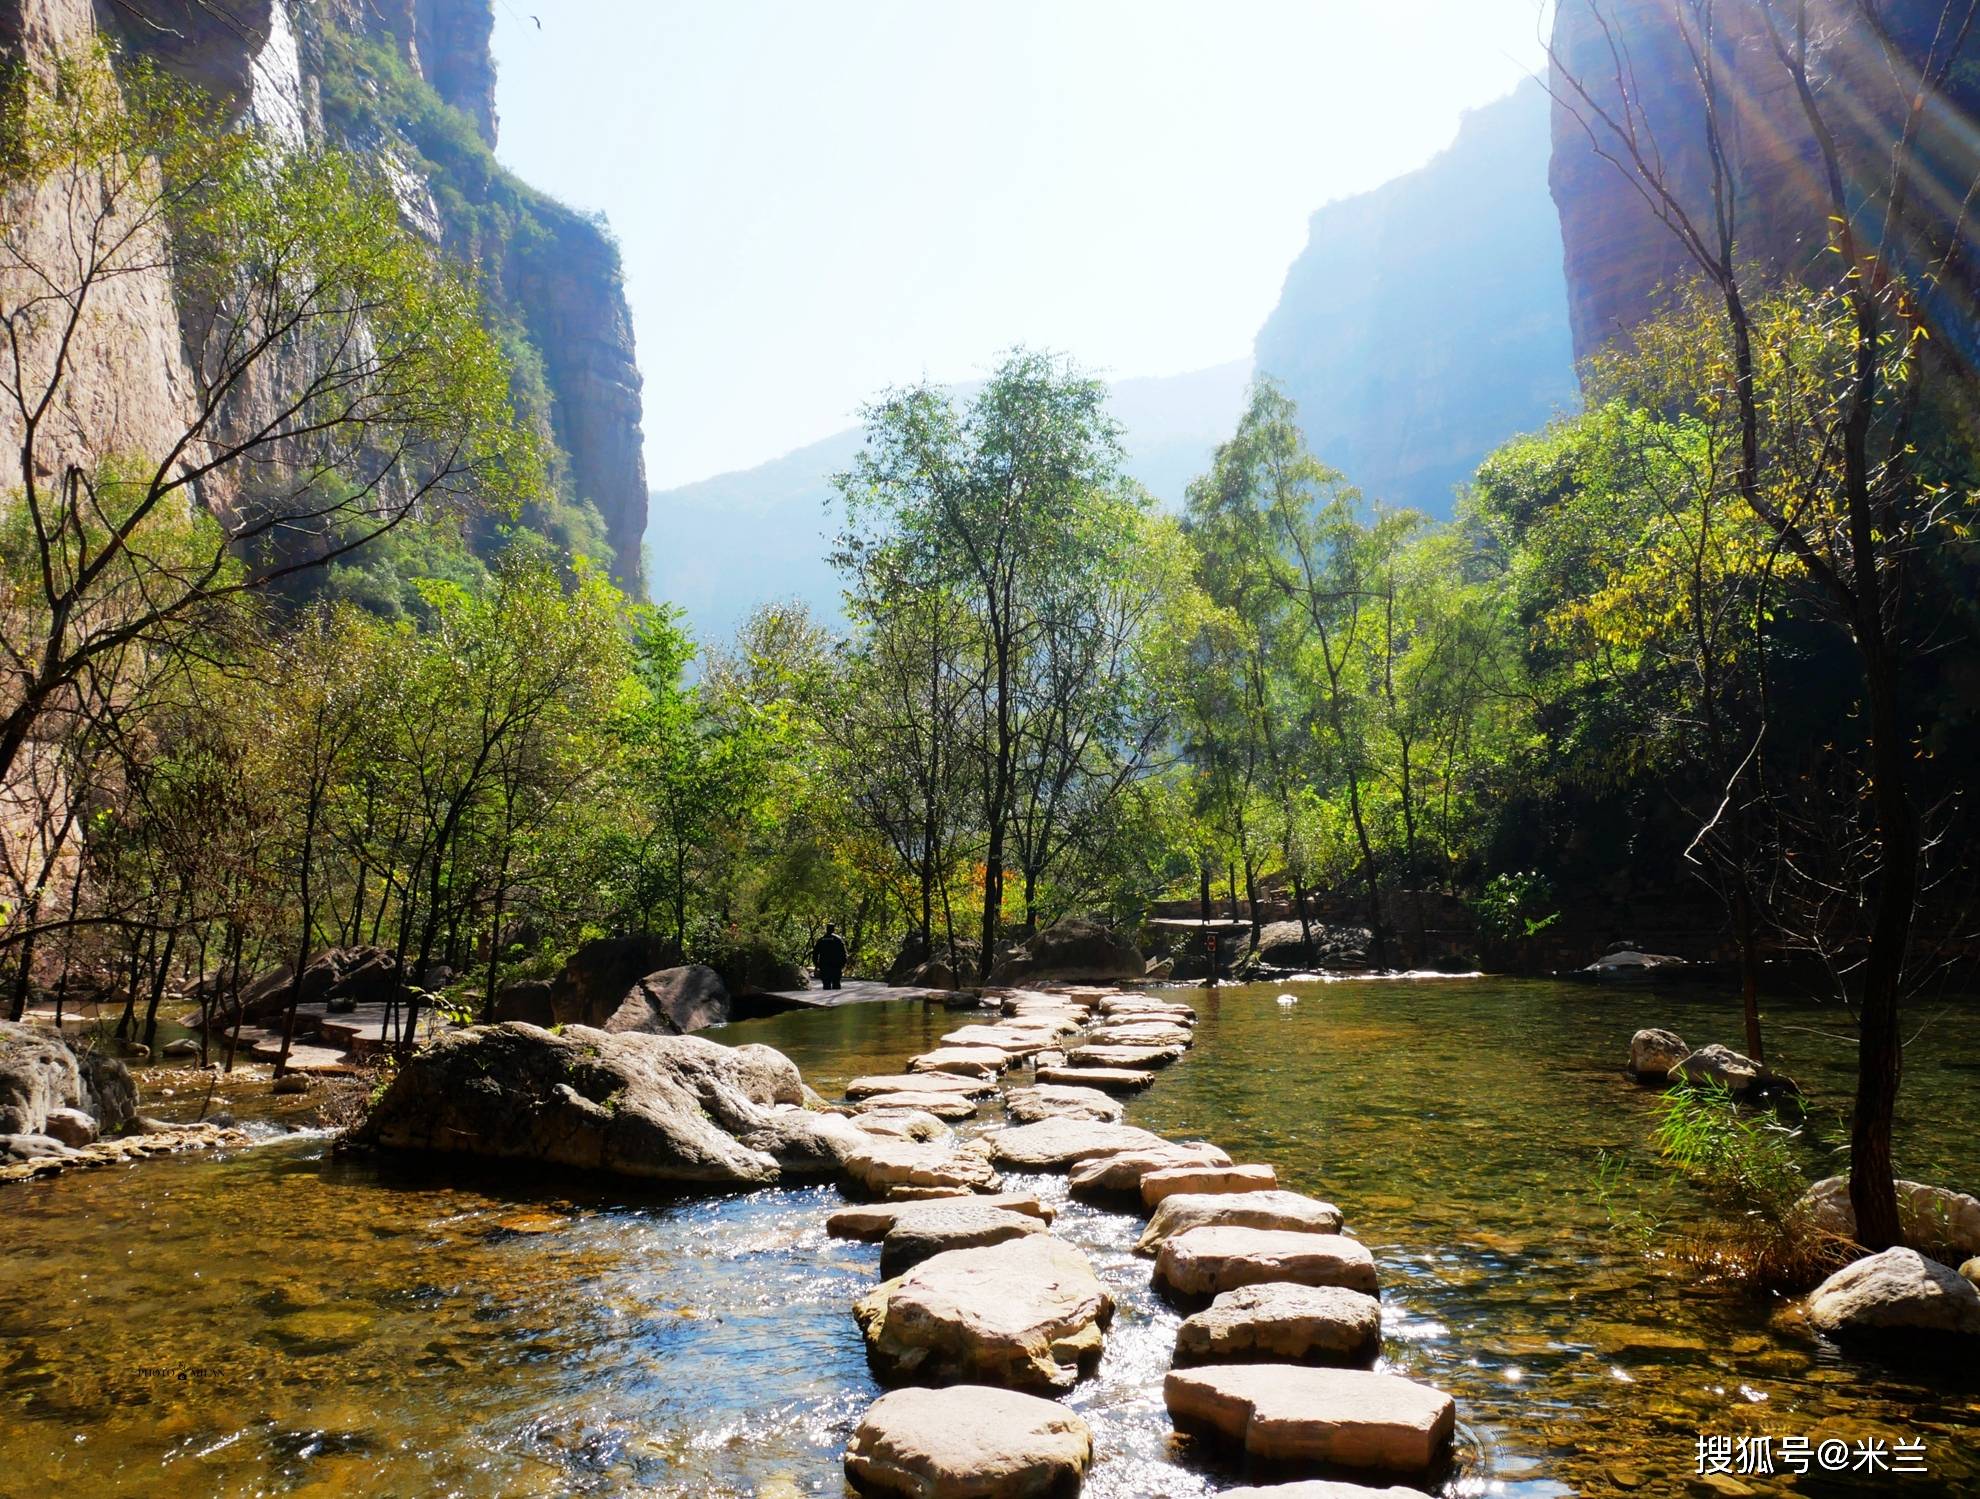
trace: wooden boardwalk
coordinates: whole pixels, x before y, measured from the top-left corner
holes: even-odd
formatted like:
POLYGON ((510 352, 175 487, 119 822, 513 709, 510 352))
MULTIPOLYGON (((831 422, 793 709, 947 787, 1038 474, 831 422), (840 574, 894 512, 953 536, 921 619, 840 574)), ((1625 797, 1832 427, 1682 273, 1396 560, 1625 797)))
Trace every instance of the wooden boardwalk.
POLYGON ((754 1003, 759 1003, 766 1014, 780 1006, 785 1009, 825 1009, 854 1004, 898 1000, 921 1000, 931 997, 942 998, 948 991, 916 987, 892 986, 881 981, 847 979, 838 990, 827 990, 815 985, 799 990, 773 991, 763 995, 740 998, 736 1001, 738 1008, 748 1009, 754 1003))

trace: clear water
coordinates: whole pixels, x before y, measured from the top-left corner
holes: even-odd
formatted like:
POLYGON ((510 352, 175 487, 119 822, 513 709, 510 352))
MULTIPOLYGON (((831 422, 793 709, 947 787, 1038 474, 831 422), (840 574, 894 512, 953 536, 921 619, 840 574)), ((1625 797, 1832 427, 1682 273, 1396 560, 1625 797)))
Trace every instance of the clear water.
MULTIPOLYGON (((176 1159, 0 1191, 0 1495, 841 1495, 838 1456, 858 1414, 876 1394, 848 1308, 877 1275, 877 1246, 828 1240, 821 1224, 839 1197, 829 1187, 675 1199, 501 1173, 472 1177, 332 1157, 318 1138, 215 1157, 176 1159)), ((1600 1151, 1645 1157, 1652 1099, 1616 1071, 1630 1031, 1668 1024, 1695 1042, 1736 1035, 1736 1016, 1718 996, 1486 980, 1334 983, 1197 992, 1200 1044, 1129 1109, 1132 1120, 1173 1136, 1202 1135, 1339 1204, 1382 1265, 1388 1366, 1447 1388, 1460 1401, 1460 1459, 1452 1494, 1695 1493, 1699 1435, 1925 1440, 1928 1477, 1746 1477, 1754 1493, 1980 1494, 1980 1372, 1907 1376, 1836 1352, 1771 1303, 1642 1256, 1614 1237, 1595 1183, 1600 1151)), ((1090 1251, 1121 1305, 1099 1376, 1070 1398, 1094 1425, 1101 1457, 1087 1491, 1111 1499, 1216 1493, 1240 1477, 1171 1437, 1159 1395, 1177 1316, 1148 1294, 1148 1264, 1129 1253, 1139 1220, 1070 1204, 1058 1230, 1090 1251)), ((1908 1054, 1898 1158, 1905 1174, 1971 1189, 1980 1184, 1980 1146, 1971 1129, 1980 1047, 1971 1004, 1928 1015, 1908 1054)), ((823 1091, 927 1048, 956 1017, 895 1003, 780 1017, 713 1034, 780 1046, 823 1091)), ((1841 1012, 1776 1005, 1775 1051, 1820 1104, 1847 1101, 1851 1059, 1841 1012)), ((1684 1219, 1697 1205, 1649 1171, 1621 1188, 1621 1207, 1684 1219)))

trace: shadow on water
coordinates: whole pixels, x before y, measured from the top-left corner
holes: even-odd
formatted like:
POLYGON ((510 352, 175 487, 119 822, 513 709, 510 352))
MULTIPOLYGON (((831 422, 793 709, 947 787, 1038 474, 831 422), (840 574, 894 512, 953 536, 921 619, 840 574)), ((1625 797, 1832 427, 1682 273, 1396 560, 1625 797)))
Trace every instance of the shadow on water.
MULTIPOLYGON (((877 1246, 827 1239, 828 1187, 685 1198, 497 1171, 462 1173, 330 1156, 322 1140, 301 1140, 219 1158, 184 1158, 12 1188, 0 1204, 0 1494, 841 1494, 838 1456, 858 1414, 876 1394, 848 1308, 877 1278, 877 1246)), ((1602 1152, 1646 1162, 1652 1098, 1615 1071, 1630 1030, 1655 1022, 1701 1042, 1734 1034, 1732 1008, 1712 995, 1482 980, 1182 991, 1202 1010, 1199 1046, 1129 1108, 1133 1122, 1276 1164, 1283 1184, 1336 1200, 1383 1268, 1386 1365, 1456 1394, 1463 1428, 1451 1494, 1695 1493, 1699 1436, 1925 1439, 1930 1476, 1743 1477, 1755 1493, 1980 1493, 1980 1378, 1907 1376, 1844 1356, 1798 1329, 1779 1306, 1639 1255, 1614 1237, 1594 1179, 1602 1152)), ((1111 1499, 1216 1493, 1240 1478, 1171 1437, 1159 1393, 1179 1315, 1151 1295, 1134 1219, 1071 1203, 1058 1230, 1088 1251, 1120 1304, 1099 1374, 1069 1399, 1094 1425, 1102 1457, 1087 1491, 1111 1499)), ((1971 1188, 1980 1177, 1970 1113, 1980 1049, 1968 1006, 1926 1030, 1909 1053, 1898 1157, 1909 1175, 1971 1188)), ((888 1003, 730 1026, 719 1038, 778 1045, 828 1094, 858 1072, 892 1068, 959 1023, 952 1013, 888 1003)), ((1849 1095, 1851 1058, 1833 1014, 1778 1006, 1780 1062, 1830 1111, 1849 1095)), ((1645 1170, 1626 1204, 1682 1221, 1696 1202, 1645 1170)), ((1062 1178, 1019 1181, 1063 1198, 1062 1178)))

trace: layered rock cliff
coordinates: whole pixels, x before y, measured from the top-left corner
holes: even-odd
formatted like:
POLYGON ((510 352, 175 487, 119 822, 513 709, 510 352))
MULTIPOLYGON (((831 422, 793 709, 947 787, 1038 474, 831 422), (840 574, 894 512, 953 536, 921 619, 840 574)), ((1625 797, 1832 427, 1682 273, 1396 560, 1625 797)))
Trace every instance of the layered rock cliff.
POLYGON ((1453 491, 1497 444, 1577 404, 1557 217, 1547 189, 1549 99, 1537 82, 1527 82, 1507 98, 1465 114, 1453 146, 1420 169, 1314 213, 1307 246, 1288 272, 1280 302, 1255 340, 1256 368, 1278 379, 1296 403, 1310 449, 1377 500, 1449 515, 1453 491))
MULTIPOLYGON (((140 0, 18 0, 0 8, 0 52, 33 68, 104 37, 119 55, 148 57, 285 141, 326 140, 370 158, 391 181, 408 225, 479 268, 489 318, 512 361, 517 410, 552 440, 558 516, 528 516, 562 532, 604 534, 616 580, 636 596, 644 593, 640 550, 646 511, 639 377, 616 247, 604 226, 513 179, 492 156, 496 127, 492 0, 140 0), (570 523, 588 506, 597 520, 570 523)), ((64 422, 96 453, 155 450, 185 401, 178 304, 164 270, 126 279, 93 315, 64 422)), ((34 225, 59 245, 62 217, 55 203, 4 204, 14 223, 34 225)))
MULTIPOLYGON (((1701 63, 1712 75, 1725 149, 1736 258, 1763 274, 1799 275, 1827 251, 1830 200, 1818 144, 1766 16, 1789 26, 1794 8, 1765 0, 1717 0, 1708 39, 1696 0, 1560 0, 1553 28, 1551 190, 1558 208, 1576 358, 1583 358, 1651 314, 1669 288, 1698 274, 1695 261, 1620 164, 1639 150, 1704 233, 1714 237, 1714 167, 1708 145, 1701 63)), ((1878 8, 1893 44, 1888 50, 1853 4, 1815 0, 1809 5, 1809 75, 1824 118, 1836 135, 1848 197, 1873 227, 1888 192, 1891 154, 1917 86, 1918 64, 1936 47, 1947 50, 1967 7, 1938 0, 1894 0, 1878 8)), ((1917 251, 1959 213, 1980 168, 1980 27, 1966 41, 1943 100, 1924 116, 1917 141, 1921 169, 1912 194, 1913 214, 1890 243, 1892 255, 1916 281, 1928 270, 1917 251)), ((1973 352, 1976 229, 1970 209, 1964 214, 1966 253, 1941 285, 1940 330, 1973 352)))

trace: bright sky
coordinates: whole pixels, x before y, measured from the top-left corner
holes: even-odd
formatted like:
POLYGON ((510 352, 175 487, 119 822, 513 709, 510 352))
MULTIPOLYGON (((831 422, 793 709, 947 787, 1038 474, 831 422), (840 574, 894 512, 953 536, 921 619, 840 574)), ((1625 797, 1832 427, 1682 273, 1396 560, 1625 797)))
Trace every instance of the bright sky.
POLYGON ((1015 342, 1061 349, 1110 377, 1177 373, 1246 357, 1316 208, 1412 169, 1451 141, 1460 111, 1503 95, 1539 63, 1542 0, 496 0, 501 157, 528 181, 579 207, 605 211, 622 245, 644 388, 648 475, 656 489, 755 464, 852 424, 859 404, 892 382, 975 378, 1015 342))

